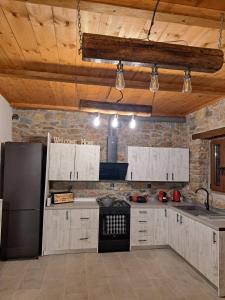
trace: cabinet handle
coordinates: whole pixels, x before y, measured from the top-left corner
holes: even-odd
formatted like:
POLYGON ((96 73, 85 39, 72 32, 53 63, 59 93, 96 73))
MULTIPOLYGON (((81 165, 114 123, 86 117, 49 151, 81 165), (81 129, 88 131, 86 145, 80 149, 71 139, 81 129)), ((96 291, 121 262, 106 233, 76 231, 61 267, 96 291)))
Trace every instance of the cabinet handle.
POLYGON ((78 179, 78 170, 76 174, 77 174, 77 181, 78 179))
POLYGON ((146 230, 139 230, 140 233, 146 233, 148 231, 146 230))
POLYGON ((172 173, 172 179, 174 182, 174 173, 172 173))
POLYGON ((147 221, 144 221, 140 220, 139 223, 147 223, 147 221))
POLYGON ((72 170, 70 173, 70 179, 71 181, 72 174, 72 170))
POLYGON ((177 223, 179 223, 179 214, 175 215, 177 216, 177 223))
POLYGON ((131 171, 131 181, 133 178, 133 173, 131 171))
POLYGON ((147 214, 147 211, 139 211, 140 214, 147 214))
POLYGON ((69 218, 69 214, 67 210, 66 212, 66 220, 70 219, 69 218))
POLYGON ((166 180, 168 180, 168 173, 166 173, 166 180))
POLYGON ((137 241, 142 242, 148 241, 145 239, 140 239, 137 241))
POLYGON ((81 217, 80 220, 89 220, 89 217, 81 217))
POLYGON ((217 233, 213 232, 213 244, 216 244, 216 234, 217 233))
POLYGON ((180 224, 182 224, 183 223, 182 218, 182 214, 180 217, 180 224))
POLYGON ((80 240, 88 240, 88 238, 80 238, 80 240))
POLYGON ((167 217, 167 209, 164 210, 165 214, 165 217, 167 217))

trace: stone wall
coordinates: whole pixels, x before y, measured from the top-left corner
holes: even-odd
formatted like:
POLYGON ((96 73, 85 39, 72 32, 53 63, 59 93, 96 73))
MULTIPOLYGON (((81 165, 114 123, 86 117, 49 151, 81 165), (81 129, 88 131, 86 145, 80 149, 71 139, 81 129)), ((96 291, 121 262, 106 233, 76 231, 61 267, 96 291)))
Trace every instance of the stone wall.
MULTIPOLYGON (((193 134, 222 127, 225 127, 225 98, 216 104, 203 108, 196 112, 192 113, 187 116, 187 129, 189 138, 190 156, 190 184, 187 186, 186 191, 187 195, 192 198, 197 198, 194 192, 198 187, 202 186, 210 189, 210 141, 198 140, 192 140, 192 136, 193 134)), ((213 205, 219 207, 225 208, 225 194, 213 192, 211 195, 211 200, 213 200, 213 205)), ((205 197, 204 192, 199 194, 197 199, 202 202, 205 197)))
MULTIPOLYGON (((73 112, 65 112, 41 110, 14 110, 14 114, 19 116, 18 120, 13 120, 13 141, 33 141, 40 140, 45 141, 49 131, 53 136, 78 140, 84 138, 101 146, 101 161, 106 161, 106 144, 108 132, 108 116, 102 118, 101 126, 98 128, 93 128, 93 114, 73 112)), ((118 140, 118 161, 126 161, 126 151, 128 145, 135 146, 187 147, 188 145, 186 124, 159 122, 150 123, 149 121, 139 121, 135 130, 129 129, 127 120, 122 120, 117 130, 118 140)), ((173 188, 182 188, 183 184, 169 183, 152 184, 150 188, 146 183, 105 182, 89 183, 72 183, 72 188, 77 196, 94 196, 102 194, 114 193, 126 195, 133 191, 147 192, 153 195, 160 189, 172 192, 173 188)), ((55 183, 51 185, 51 190, 64 190, 70 187, 70 183, 55 183)))
MULTIPOLYGON (((195 189, 201 186, 209 188, 210 181, 209 178, 209 148, 210 142, 199 140, 191 141, 192 134, 225 126, 225 99, 218 103, 210 106, 188 115, 186 124, 157 122, 153 123, 142 121, 138 122, 137 128, 134 130, 129 129, 127 121, 121 121, 120 126, 117 131, 118 139, 118 161, 124 161, 126 158, 126 151, 127 145, 138 146, 154 146, 177 147, 190 147, 190 183, 187 185, 162 183, 152 184, 150 189, 146 183, 128 183, 124 182, 116 183, 107 182, 89 183, 73 183, 72 186, 77 196, 90 196, 108 193, 119 193, 125 195, 132 191, 140 190, 154 195, 160 189, 164 189, 171 192, 173 188, 181 188, 187 199, 196 199, 195 189)), ((54 136, 79 140, 82 138, 101 145, 101 161, 106 161, 106 140, 108 132, 108 116, 103 117, 101 126, 97 129, 93 127, 93 115, 86 113, 37 110, 14 110, 14 113, 18 114, 19 119, 13 121, 13 140, 18 141, 23 141, 46 140, 47 133, 49 132, 54 136)), ((212 193, 213 201, 214 206, 225 208, 225 195, 221 193, 212 193)), ((51 189, 67 189, 69 184, 61 183, 52 184, 51 189)), ((204 192, 197 195, 197 200, 202 201, 205 197, 204 192)))

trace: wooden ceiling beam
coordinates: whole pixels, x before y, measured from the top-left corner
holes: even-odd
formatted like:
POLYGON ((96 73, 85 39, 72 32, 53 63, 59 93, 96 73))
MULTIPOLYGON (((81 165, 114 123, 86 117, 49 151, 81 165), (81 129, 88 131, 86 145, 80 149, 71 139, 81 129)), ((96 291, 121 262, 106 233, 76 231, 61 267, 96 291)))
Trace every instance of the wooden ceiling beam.
MULTIPOLYGON (((82 74, 66 74, 49 72, 29 70, 19 69, 12 69, 0 68, 0 77, 19 78, 37 80, 51 81, 55 82, 72 83, 82 84, 87 85, 93 85, 115 87, 115 72, 112 71, 112 75, 109 77, 102 77, 90 75, 83 75, 86 74, 91 74, 91 69, 87 68, 83 68, 82 74)), ((223 79, 215 78, 205 78, 205 82, 201 83, 202 78, 199 76, 192 76, 192 85, 193 89, 192 93, 204 94, 208 95, 221 96, 225 96, 225 88, 223 79), (208 81, 210 84, 205 83, 208 81)), ((160 91, 180 92, 182 88, 183 79, 183 75, 163 74, 159 74, 160 91)), ((150 77, 146 72, 146 80, 130 80, 126 79, 126 71, 125 74, 126 88, 139 89, 149 89, 149 83, 150 77)), ((129 78, 131 74, 128 72, 129 78)))
POLYGON ((147 67, 155 65, 160 68, 182 70, 190 69, 192 71, 211 73, 215 73, 222 68, 224 60, 224 54, 222 50, 217 49, 194 47, 151 41, 145 41, 138 39, 125 38, 96 34, 84 33, 82 44, 83 48, 82 53, 82 59, 85 61, 111 63, 118 63, 120 60, 124 64, 136 66, 145 66, 147 67))
MULTIPOLYGON (((202 7, 197 7, 193 5, 181 5, 180 0, 178 5, 173 3, 167 3, 167 1, 161 1, 156 16, 155 21, 173 23, 192 26, 196 26, 208 28, 219 28, 219 14, 218 10, 210 9, 202 7)), ((126 17, 139 18, 149 20, 155 4, 155 1, 142 1, 134 2, 123 0, 124 1, 116 0, 91 0, 87 1, 83 0, 80 5, 81 6, 81 10, 90 12, 101 13, 109 15, 121 16, 126 17)), ((60 7, 65 8, 76 9, 76 1, 72 0, 17 0, 17 1, 29 3, 46 5, 60 7)))

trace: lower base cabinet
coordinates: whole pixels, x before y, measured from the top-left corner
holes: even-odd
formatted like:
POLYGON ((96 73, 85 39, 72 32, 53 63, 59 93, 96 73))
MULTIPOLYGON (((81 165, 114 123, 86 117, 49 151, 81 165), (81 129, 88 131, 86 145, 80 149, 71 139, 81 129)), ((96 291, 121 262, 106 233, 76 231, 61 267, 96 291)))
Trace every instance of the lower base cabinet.
POLYGON ((99 214, 98 209, 74 209, 68 210, 62 209, 49 209, 45 211, 44 224, 44 254, 54 253, 54 252, 78 250, 93 249, 97 250, 98 244, 98 226, 99 214))
POLYGON ((219 238, 219 231, 216 231, 209 227, 185 216, 174 210, 170 210, 169 215, 169 245, 192 265, 198 270, 210 281, 219 288, 219 254, 218 250, 219 238))
POLYGON ((46 210, 44 220, 45 218, 44 229, 44 251, 55 251, 66 250, 69 248, 70 238, 70 211, 68 210, 60 210, 56 209, 58 210, 46 210))
POLYGON ((142 246, 153 246, 168 245, 168 226, 167 209, 155 208, 141 209, 135 208, 131 210, 131 247, 142 246))

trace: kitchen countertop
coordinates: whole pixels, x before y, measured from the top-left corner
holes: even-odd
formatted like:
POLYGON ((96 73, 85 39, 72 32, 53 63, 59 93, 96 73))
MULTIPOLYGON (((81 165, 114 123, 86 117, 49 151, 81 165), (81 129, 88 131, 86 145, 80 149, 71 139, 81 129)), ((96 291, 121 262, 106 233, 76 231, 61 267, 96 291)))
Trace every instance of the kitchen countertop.
POLYGON ((52 206, 46 207, 46 210, 59 209, 98 209, 99 207, 96 201, 96 198, 75 198, 74 202, 69 203, 55 204, 50 205, 52 206))

